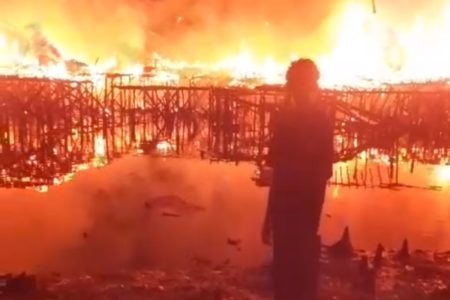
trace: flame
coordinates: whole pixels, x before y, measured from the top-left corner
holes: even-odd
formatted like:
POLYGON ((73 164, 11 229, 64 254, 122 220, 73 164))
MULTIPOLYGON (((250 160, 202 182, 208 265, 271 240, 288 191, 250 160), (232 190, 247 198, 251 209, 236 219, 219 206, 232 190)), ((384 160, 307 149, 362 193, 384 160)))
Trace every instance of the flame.
MULTIPOLYGON (((321 86, 329 87, 355 86, 359 87, 376 86, 386 83, 417 82, 439 80, 450 77, 450 8, 450 4, 443 8, 441 14, 432 19, 418 16, 410 26, 400 25, 382 15, 373 13, 369 3, 364 5, 360 2, 348 2, 333 18, 332 26, 335 37, 333 45, 327 53, 315 56, 322 73, 321 86)), ((206 73, 226 73, 234 79, 228 84, 237 85, 250 78, 258 79, 260 83, 279 84, 284 83, 284 74, 291 60, 299 56, 294 54, 282 61, 277 61, 270 54, 259 58, 249 46, 242 46, 241 51, 212 64, 207 64, 199 62, 173 61, 157 56, 159 64, 167 73, 179 74, 182 69, 199 69, 206 73)))
POLYGON ((330 54, 321 58, 320 63, 324 76, 323 81, 325 85, 340 84, 362 84, 363 79, 370 79, 376 82, 393 82, 435 80, 449 77, 450 59, 448 55, 450 48, 450 4, 445 8, 442 15, 433 20, 417 18, 412 26, 406 29, 397 27, 388 20, 376 14, 372 14, 362 3, 351 3, 345 8, 338 24, 336 45, 330 54))
POLYGON ((141 64, 136 64, 134 65, 133 65, 124 70, 124 73, 136 76, 142 76, 144 73, 144 66, 141 64))
POLYGON ((97 135, 95 138, 95 144, 94 149, 96 158, 97 157, 105 157, 106 155, 106 142, 102 135, 97 135))
POLYGON ((161 155, 168 155, 172 150, 173 152, 174 147, 170 142, 166 141, 160 141, 162 142, 158 142, 156 146, 157 153, 161 155))
MULTIPOLYGON (((379 85, 383 83, 435 80, 450 77, 450 4, 443 4, 439 14, 432 18, 426 15, 417 15, 412 23, 408 24, 388 17, 380 13, 373 13, 370 1, 346 1, 329 19, 328 24, 333 36, 330 47, 324 42, 322 52, 306 53, 318 62, 322 75, 321 86, 329 87, 379 85)), ((83 69, 92 80, 100 85, 105 72, 121 72, 139 76, 144 75, 144 61, 136 61, 128 65, 124 64, 114 54, 117 49, 111 49, 111 58, 83 66, 82 62, 65 54, 80 52, 74 45, 59 45, 47 39, 41 30, 30 25, 27 35, 0 29, 0 72, 6 74, 20 74, 28 76, 44 76, 52 78, 79 78, 74 73, 83 69), (69 67, 69 61, 76 61, 69 67)), ((272 47, 262 44, 253 49, 251 44, 242 43, 240 51, 227 55, 215 62, 189 61, 172 60, 156 52, 151 55, 153 63, 157 69, 150 83, 157 84, 181 84, 188 69, 195 73, 190 75, 204 75, 213 76, 224 74, 231 78, 226 84, 235 85, 246 84, 249 79, 254 79, 257 83, 284 84, 284 74, 290 62, 297 54, 281 59, 263 51, 272 47)), ((261 32, 271 27, 271 22, 265 21, 261 26, 261 32)), ((177 24, 185 22, 185 18, 181 15, 175 19, 177 24)), ((92 57, 93 53, 86 53, 80 57, 92 57)))
MULTIPOLYGON (((384 14, 373 13, 370 1, 353 1, 349 0, 339 7, 329 19, 327 25, 333 37, 329 44, 319 39, 317 49, 312 52, 299 48, 288 57, 281 57, 274 53, 263 52, 272 46, 261 43, 257 46, 242 42, 238 50, 231 45, 223 44, 225 55, 213 61, 201 60, 192 61, 171 59, 157 52, 145 54, 146 58, 150 57, 150 61, 142 60, 123 62, 115 49, 111 49, 111 53, 94 62, 85 63, 82 58, 93 57, 96 53, 80 53, 80 48, 75 45, 65 44, 61 40, 68 41, 72 38, 62 37, 62 29, 57 28, 59 40, 50 40, 38 29, 32 27, 27 34, 0 27, 0 74, 80 80, 88 78, 94 82, 96 87, 102 88, 105 81, 104 74, 114 72, 130 74, 147 84, 164 84, 183 85, 186 78, 205 76, 210 77, 227 77, 227 81, 214 81, 214 84, 243 85, 262 84, 283 84, 285 80, 284 74, 291 61, 301 56, 297 53, 314 58, 318 64, 322 74, 321 83, 323 87, 339 88, 345 86, 360 87, 379 86, 385 83, 416 82, 450 79, 450 4, 443 1, 438 13, 431 16, 418 11, 412 23, 401 22, 384 14), (149 64, 156 69, 149 80, 142 81, 142 77, 149 75, 146 68, 149 64)), ((97 134, 95 138, 94 153, 94 162, 77 166, 70 175, 93 166, 101 166, 106 163, 107 151, 107 144, 103 136, 97 134)), ((374 149, 360 154, 361 159, 371 156, 377 156, 380 163, 389 165, 390 157, 374 149)), ((442 183, 450 183, 450 166, 444 165, 438 168, 436 175, 437 180, 442 183)), ((175 149, 169 142, 164 141, 157 144, 157 152, 165 156, 175 149)), ((148 140, 148 137, 138 137, 136 143, 137 153, 143 152, 139 147, 142 140, 148 140)), ((54 184, 60 184, 65 181, 70 180, 71 176, 54 179, 54 184)), ((261 25, 261 32, 273 26, 268 20, 261 25)), ((178 26, 184 23, 186 18, 180 16, 175 19, 178 26)), ((197 49, 200 55, 207 53, 209 49, 197 49)), ((358 136, 353 139, 354 146, 358 147, 358 136)), ((28 163, 33 164, 35 160, 31 157, 28 163)), ((338 145, 343 137, 337 137, 338 145)), ((140 34, 132 34, 134 38, 140 34)), ((280 49, 283 43, 280 39, 280 49)))

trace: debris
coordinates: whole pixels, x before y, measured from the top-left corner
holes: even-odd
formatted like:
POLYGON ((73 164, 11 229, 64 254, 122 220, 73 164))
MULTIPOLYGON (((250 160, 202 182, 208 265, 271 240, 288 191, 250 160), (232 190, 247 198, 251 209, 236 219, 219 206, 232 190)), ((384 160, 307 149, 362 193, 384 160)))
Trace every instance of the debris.
POLYGON ((379 269, 382 265, 383 261, 383 255, 385 251, 385 248, 380 244, 378 244, 373 261, 373 265, 375 269, 379 269))
POLYGON ((347 258, 352 257, 354 253, 350 238, 349 227, 346 227, 341 238, 338 242, 333 245, 328 247, 328 252, 332 257, 341 258, 347 258))
POLYGON ((13 297, 14 299, 26 296, 31 297, 36 294, 37 290, 36 277, 32 275, 27 275, 26 273, 22 273, 21 275, 15 276, 10 275, 0 276, 0 293, 8 297, 13 297))
POLYGON ((359 271, 354 286, 355 290, 361 294, 358 299, 367 299, 368 296, 370 300, 375 296, 376 288, 376 275, 375 270, 369 267, 368 257, 365 255, 361 257, 359 265, 359 271))
POLYGON ((235 239, 227 238, 229 239, 227 241, 228 245, 236 247, 239 247, 241 244, 241 240, 239 239, 235 239))
POLYGON ((410 256, 409 248, 409 244, 407 239, 406 238, 403 242, 402 247, 398 253, 397 252, 396 259, 398 259, 400 261, 404 262, 408 260, 409 260, 410 256))
POLYGON ((149 200, 144 203, 146 209, 158 210, 163 211, 169 211, 175 214, 190 214, 200 212, 205 210, 205 208, 201 206, 191 203, 177 196, 173 195, 167 195, 163 196, 155 197, 149 200))
POLYGON ((162 216, 167 217, 178 218, 182 216, 179 214, 174 213, 170 212, 164 212, 163 211, 162 216))
MULTIPOLYGON (((271 300, 270 268, 245 269, 229 266, 229 259, 217 265, 205 259, 198 258, 204 264, 194 264, 187 270, 181 270, 170 272, 165 272, 158 270, 124 271, 103 275, 65 276, 38 276, 39 288, 35 294, 21 295, 11 293, 8 295, 2 294, 6 285, 6 279, 17 278, 10 275, 0 276, 0 299, 7 299, 150 299, 173 300, 177 299, 198 300, 271 300)), ((376 298, 382 300, 411 300, 428 299, 432 300, 449 299, 449 288, 450 268, 450 263, 445 266, 441 264, 429 265, 430 271, 424 276, 419 272, 410 272, 403 266, 391 262, 392 257, 386 256, 383 271, 378 271, 370 267, 368 254, 359 260, 359 269, 352 260, 340 260, 328 261, 322 265, 322 277, 320 289, 321 299, 371 300, 376 298), (346 267, 350 272, 342 272, 346 267)))

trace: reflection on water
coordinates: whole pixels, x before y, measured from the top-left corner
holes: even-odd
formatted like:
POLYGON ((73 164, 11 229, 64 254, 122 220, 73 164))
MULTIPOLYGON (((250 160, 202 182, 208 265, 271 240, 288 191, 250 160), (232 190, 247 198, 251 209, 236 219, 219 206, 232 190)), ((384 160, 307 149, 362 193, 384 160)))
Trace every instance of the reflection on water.
POLYGON ((330 243, 338 236, 345 226, 350 226, 352 238, 355 245, 360 248, 375 249, 377 243, 381 242, 388 248, 398 248, 404 238, 409 238, 412 248, 450 250, 450 204, 448 192, 438 192, 418 190, 409 190, 396 192, 388 190, 361 190, 341 189, 337 198, 329 197, 325 205, 325 213, 322 224, 322 232, 325 240, 330 243))
POLYGON ((389 248, 398 248, 404 238, 408 238, 413 248, 444 250, 450 250, 450 170, 448 166, 418 166, 412 174, 405 167, 400 176, 407 184, 425 186, 439 186, 443 188, 439 191, 420 189, 401 189, 397 190, 383 189, 363 189, 336 187, 330 187, 325 205, 321 229, 325 240, 331 242, 345 226, 350 226, 353 242, 358 247, 368 249, 374 248, 379 241, 389 248))
POLYGON ((450 165, 441 165, 435 167, 435 171, 437 182, 438 185, 449 186, 450 186, 450 165))
MULTIPOLYGON (((0 271, 20 271, 39 268, 101 268, 108 266, 119 268, 137 264, 164 265, 179 265, 195 257, 205 257, 219 261, 229 258, 234 262, 246 265, 260 264, 267 256, 268 248, 260 243, 261 226, 266 203, 267 188, 257 187, 251 179, 255 167, 248 165, 212 164, 208 162, 172 159, 153 160, 146 157, 129 157, 117 161, 102 169, 93 169, 77 174, 71 182, 50 188, 48 193, 42 194, 26 190, 0 190, 0 244, 4 245, 0 250, 0 271), (149 211, 145 204, 153 197, 160 197, 165 195, 176 195, 190 204, 204 206, 205 210, 194 214, 177 211, 177 218, 164 216, 164 211, 149 211), (241 251, 226 244, 228 239, 242 240, 241 251)), ((377 243, 382 242, 386 248, 398 248, 404 238, 408 238, 412 248, 450 250, 450 203, 449 190, 437 191, 418 189, 401 190, 352 188, 329 186, 321 227, 324 243, 330 243, 339 238, 345 226, 350 226, 352 242, 356 248, 374 249, 377 243)), ((418 167, 412 175, 405 172, 403 178, 414 183, 426 181, 426 185, 437 185, 436 171, 431 167, 418 167)))

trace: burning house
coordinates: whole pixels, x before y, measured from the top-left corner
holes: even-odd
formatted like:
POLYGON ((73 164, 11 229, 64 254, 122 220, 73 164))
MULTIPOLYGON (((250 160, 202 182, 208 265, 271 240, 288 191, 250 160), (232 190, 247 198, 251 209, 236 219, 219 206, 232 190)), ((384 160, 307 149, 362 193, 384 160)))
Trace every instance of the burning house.
MULTIPOLYGON (((149 145, 163 141, 170 144, 178 156, 199 152, 212 158, 236 161, 260 161, 266 152, 271 111, 283 97, 284 73, 290 60, 300 55, 315 56, 321 68, 324 99, 337 108, 336 139, 336 161, 346 161, 378 152, 390 167, 389 182, 394 179, 394 165, 398 167, 399 155, 408 160, 437 164, 448 164, 449 135, 448 118, 450 91, 447 80, 450 68, 448 37, 450 30, 450 8, 442 1, 429 9, 438 13, 437 17, 429 18, 430 12, 422 9, 412 22, 390 16, 402 8, 379 1, 376 15, 371 2, 339 1, 327 7, 322 0, 313 11, 319 16, 330 14, 323 23, 309 16, 304 22, 306 27, 317 31, 310 40, 285 38, 282 31, 295 32, 287 29, 281 17, 294 3, 287 1, 278 8, 284 12, 272 12, 269 4, 256 8, 252 5, 214 1, 206 6, 197 1, 177 5, 164 1, 147 3, 129 0, 115 4, 107 14, 101 11, 102 0, 90 3, 90 10, 83 10, 84 0, 77 4, 61 1, 52 5, 50 10, 36 16, 44 21, 22 27, 7 25, 0 28, 0 65, 3 75, 0 79, 0 150, 1 185, 7 186, 14 182, 20 186, 50 184, 92 162, 105 162, 123 154, 142 151, 149 145), (211 32, 223 35, 225 43, 207 50, 218 39, 211 32), (249 25, 240 32, 229 31, 227 26, 236 29, 236 25, 249 25), (278 38, 287 41, 284 47, 276 47, 273 42, 278 38), (172 41, 170 48, 161 36, 172 41), (248 41, 241 39, 239 35, 248 36, 248 41), (98 22, 98 16, 104 17, 104 22, 98 22), (69 17, 68 9, 77 17, 69 17)), ((29 2, 24 12, 10 3, 10 17, 19 14, 21 22, 36 6, 29 2)))

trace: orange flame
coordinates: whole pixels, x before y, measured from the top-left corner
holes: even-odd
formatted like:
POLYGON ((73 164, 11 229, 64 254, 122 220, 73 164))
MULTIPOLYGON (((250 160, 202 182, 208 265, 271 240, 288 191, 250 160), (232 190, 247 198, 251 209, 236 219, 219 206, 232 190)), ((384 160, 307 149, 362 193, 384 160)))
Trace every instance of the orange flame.
MULTIPOLYGON (((443 4, 439 14, 432 18, 418 15, 412 24, 406 25, 388 18, 382 14, 373 14, 370 1, 365 2, 347 1, 329 20, 328 24, 335 38, 329 50, 323 49, 319 56, 317 52, 307 54, 316 59, 322 71, 321 84, 326 87, 379 85, 383 83, 434 80, 450 77, 450 4, 443 4)), ((151 83, 181 84, 186 70, 196 70, 194 75, 227 74, 231 79, 227 84, 236 85, 244 84, 248 79, 255 79, 257 83, 284 84, 284 73, 294 55, 281 60, 248 45, 244 45, 238 53, 234 52, 213 63, 178 61, 171 60, 156 53, 153 54, 153 62, 158 69, 151 83)), ((65 56, 48 42, 38 30, 31 30, 31 38, 38 47, 32 51, 23 52, 22 36, 0 31, 0 72, 6 74, 17 73, 26 76, 42 76, 64 78, 78 78, 68 66, 71 57, 65 56)), ((111 57, 101 62, 85 66, 84 71, 96 82, 101 82, 102 73, 114 71, 128 73, 139 76, 144 73, 144 61, 136 61, 128 65, 119 65, 117 57, 113 56, 115 49, 111 49, 111 57)), ((271 23, 267 22, 262 26, 261 31, 266 30, 271 23)), ((176 23, 184 22, 184 17, 178 17, 176 23)), ((74 45, 57 45, 67 48, 74 45)), ((93 57, 91 52, 83 57, 93 57)), ((76 50, 63 53, 76 53, 76 50)))

